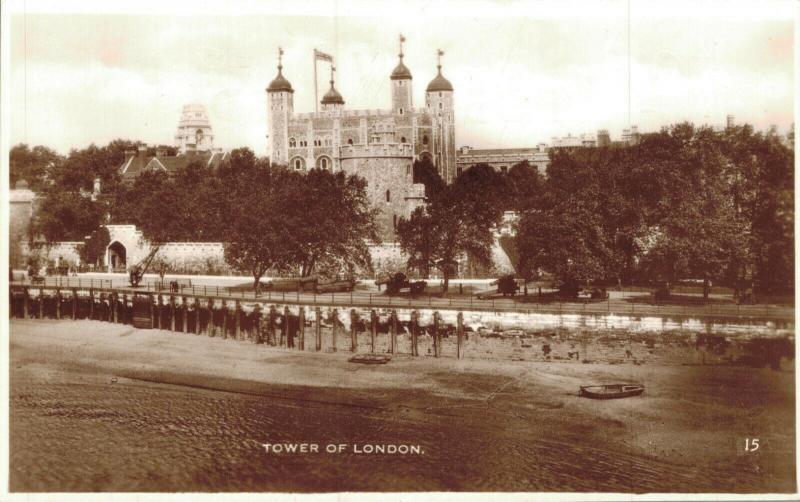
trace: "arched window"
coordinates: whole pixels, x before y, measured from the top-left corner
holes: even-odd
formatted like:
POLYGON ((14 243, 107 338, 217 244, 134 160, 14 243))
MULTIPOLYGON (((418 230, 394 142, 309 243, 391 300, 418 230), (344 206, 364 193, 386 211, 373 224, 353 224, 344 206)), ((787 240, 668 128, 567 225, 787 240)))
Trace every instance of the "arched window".
POLYGON ((293 137, 289 139, 289 147, 296 147, 296 139, 293 137))
POLYGON ((317 159, 316 163, 316 167, 320 169, 332 169, 332 161, 326 156, 322 156, 317 159))
POLYGON ((401 136, 400 143, 406 143, 406 139, 404 136, 402 138, 401 136))
POLYGON ((390 202, 391 201, 390 194, 390 190, 387 189, 385 194, 386 200, 386 202, 390 202))
POLYGON ((393 216, 393 229, 396 230, 397 228, 397 216, 395 213, 393 216))
POLYGON ((295 157, 292 161, 291 165, 294 169, 299 170, 303 169, 305 164, 304 160, 300 157, 295 157))
POLYGON ((439 108, 440 110, 443 109, 443 105, 440 101, 439 103, 439 108))
POLYGON ((428 136, 426 135, 424 135, 422 141, 423 145, 428 145, 428 136))
POLYGON ((399 114, 402 115, 404 114, 404 112, 403 108, 400 108, 399 110, 399 114))
POLYGON ((407 165, 406 168, 406 174, 409 175, 411 174, 411 165, 407 165))
POLYGON ((349 145, 353 145, 353 139, 351 138, 347 140, 347 142, 349 145))

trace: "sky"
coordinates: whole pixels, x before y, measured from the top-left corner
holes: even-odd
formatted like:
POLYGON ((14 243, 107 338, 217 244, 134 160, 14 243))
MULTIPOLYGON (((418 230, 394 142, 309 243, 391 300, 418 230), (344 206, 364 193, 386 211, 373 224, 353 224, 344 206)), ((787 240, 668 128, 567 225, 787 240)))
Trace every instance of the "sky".
MULTIPOLYGON (((644 132, 685 120, 701 124, 724 124, 727 113, 762 130, 774 123, 784 133, 794 120, 795 19, 798 9, 795 2, 715 2, 698 0, 681 4, 634 0, 562 1, 452 1, 365 2, 360 0, 271 2, 156 2, 116 3, 28 1, 12 3, 10 42, 10 143, 44 144, 62 153, 119 138, 172 145, 182 105, 199 101, 207 107, 218 148, 249 147, 262 156, 266 153, 267 116, 265 88, 276 75, 278 46, 284 48, 283 72, 295 90, 295 111, 314 111, 313 48, 335 55, 338 87, 349 109, 384 109, 390 107, 390 74, 397 62, 398 34, 406 36, 405 62, 413 74, 414 106, 424 105, 424 89, 436 73, 436 50, 443 49, 443 73, 454 85, 456 144, 479 148, 524 147, 552 141, 550 137, 609 130, 613 139, 632 123, 644 132)), ((328 65, 318 64, 320 98, 328 88, 328 65)))

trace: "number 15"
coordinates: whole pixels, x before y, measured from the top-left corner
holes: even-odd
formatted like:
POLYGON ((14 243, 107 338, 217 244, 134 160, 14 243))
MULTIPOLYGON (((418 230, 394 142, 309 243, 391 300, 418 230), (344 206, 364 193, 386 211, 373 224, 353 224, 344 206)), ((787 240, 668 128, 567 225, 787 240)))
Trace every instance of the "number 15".
POLYGON ((754 452, 759 449, 759 439, 757 438, 746 438, 745 445, 745 451, 748 452, 754 452))

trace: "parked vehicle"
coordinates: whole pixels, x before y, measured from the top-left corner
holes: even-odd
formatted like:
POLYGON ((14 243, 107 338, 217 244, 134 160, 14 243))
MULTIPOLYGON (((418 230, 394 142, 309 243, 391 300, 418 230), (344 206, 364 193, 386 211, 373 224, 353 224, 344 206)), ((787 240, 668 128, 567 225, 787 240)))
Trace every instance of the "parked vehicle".
POLYGON ((375 284, 379 286, 386 285, 386 290, 385 291, 387 295, 393 295, 407 293, 414 295, 422 293, 427 285, 426 281, 409 281, 406 275, 400 271, 394 274, 382 276, 375 280, 375 284))

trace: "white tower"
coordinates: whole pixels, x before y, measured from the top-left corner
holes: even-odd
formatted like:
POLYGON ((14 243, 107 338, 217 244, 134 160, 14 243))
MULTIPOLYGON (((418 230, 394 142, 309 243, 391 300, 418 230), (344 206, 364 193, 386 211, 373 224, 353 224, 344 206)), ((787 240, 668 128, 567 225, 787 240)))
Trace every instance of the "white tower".
POLYGON ((175 145, 183 155, 188 151, 198 151, 203 152, 212 150, 213 146, 213 134, 207 111, 202 104, 195 103, 186 105, 183 108, 175 137, 175 145))
POLYGON ((288 165, 288 126, 289 118, 293 113, 293 90, 291 84, 282 74, 282 60, 283 50, 279 47, 279 55, 278 74, 266 89, 268 101, 268 155, 272 163, 288 165))
POLYGON ((394 113, 403 114, 412 108, 412 76, 409 69, 403 64, 403 44, 405 37, 400 34, 399 42, 400 46, 399 57, 399 62, 390 76, 392 93, 392 108, 394 113))

